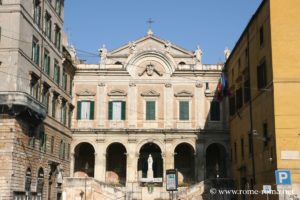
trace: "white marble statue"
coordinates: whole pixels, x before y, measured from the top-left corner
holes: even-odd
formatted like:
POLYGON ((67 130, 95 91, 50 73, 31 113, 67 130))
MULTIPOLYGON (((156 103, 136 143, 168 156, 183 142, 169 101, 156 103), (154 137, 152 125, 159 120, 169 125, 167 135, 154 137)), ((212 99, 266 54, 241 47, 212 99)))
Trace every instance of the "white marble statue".
POLYGON ((153 159, 151 154, 149 154, 148 161, 148 171, 153 169, 153 159))
POLYGON ((136 43, 135 42, 131 42, 130 40, 129 45, 130 53, 135 53, 136 47, 136 43))
POLYGON ((194 54, 196 58, 197 62, 202 63, 202 51, 198 45, 197 48, 194 54))
POLYGON ((101 60, 103 63, 106 59, 107 55, 107 50, 104 44, 103 46, 100 50, 99 48, 99 52, 101 59, 101 60))
POLYGON ((224 51, 224 56, 226 61, 229 57, 231 52, 231 51, 226 47, 224 51))

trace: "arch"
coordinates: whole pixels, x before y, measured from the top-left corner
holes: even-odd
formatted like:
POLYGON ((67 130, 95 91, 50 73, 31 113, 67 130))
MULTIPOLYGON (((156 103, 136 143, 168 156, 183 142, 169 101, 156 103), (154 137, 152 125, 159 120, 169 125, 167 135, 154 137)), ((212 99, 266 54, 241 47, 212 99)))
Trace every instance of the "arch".
POLYGON ((43 192, 44 182, 44 171, 42 167, 40 167, 37 174, 37 192, 39 196, 42 196, 43 192))
POLYGON ((166 74, 172 75, 171 74, 175 71, 175 67, 176 65, 173 59, 169 57, 168 57, 161 52, 160 51, 152 50, 148 50, 139 53, 133 57, 129 59, 127 63, 128 63, 125 67, 130 74, 132 74, 133 70, 136 66, 138 62, 150 57, 151 58, 157 58, 165 67, 166 65, 166 74))
POLYGON ((195 142, 196 138, 195 140, 188 139, 190 140, 183 140, 179 139, 181 140, 176 141, 172 148, 173 148, 172 151, 173 152, 174 152, 177 146, 181 144, 185 144, 190 145, 190 147, 194 150, 192 151, 196 152, 196 140, 195 142))
POLYGON ((116 60, 115 65, 122 65, 122 62, 118 61, 117 62, 116 60))
POLYGON ((156 144, 152 142, 148 142, 141 147, 139 151, 138 167, 138 171, 139 179, 142 178, 148 178, 152 176, 152 177, 157 178, 162 178, 163 176, 163 165, 162 152, 160 147, 156 144), (152 170, 148 170, 148 163, 150 158, 150 154, 152 158, 152 170))
POLYGON ((94 177, 95 159, 95 151, 94 146, 87 142, 82 142, 78 144, 77 144, 74 150, 75 158, 74 172, 75 176, 81 177, 84 176, 94 177))
POLYGON ((206 179, 213 178, 226 178, 227 176, 227 172, 226 153, 226 149, 222 144, 218 143, 211 143, 206 149, 206 179))
POLYGON ((143 140, 138 143, 136 148, 136 152, 140 152, 141 149, 143 145, 147 144, 148 143, 153 143, 157 145, 161 150, 163 155, 165 152, 164 143, 162 141, 155 139, 150 138, 152 139, 147 139, 143 140))
POLYGON ((72 143, 73 145, 72 144, 72 149, 71 153, 74 154, 75 154, 75 150, 79 144, 83 143, 87 143, 91 145, 92 145, 93 148, 96 149, 96 145, 91 141, 87 139, 82 139, 82 140, 72 143))
POLYGON ((124 145, 118 142, 114 142, 114 143, 109 144, 106 150, 106 182, 119 185, 121 186, 125 186, 126 182, 126 177, 127 157, 127 151, 124 145))
POLYGON ((179 185, 184 186, 193 184, 195 179, 195 151, 194 147, 190 144, 185 142, 178 144, 174 150, 174 163, 175 169, 179 170, 178 171, 179 181, 179 185))
POLYGON ((180 64, 178 65, 186 65, 186 63, 182 61, 178 63, 180 64))

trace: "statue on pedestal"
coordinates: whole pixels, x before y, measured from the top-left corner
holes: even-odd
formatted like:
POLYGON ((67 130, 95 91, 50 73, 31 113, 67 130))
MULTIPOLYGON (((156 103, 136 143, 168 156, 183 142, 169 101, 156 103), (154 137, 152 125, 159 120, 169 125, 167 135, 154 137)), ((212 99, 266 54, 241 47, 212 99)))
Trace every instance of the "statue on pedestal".
POLYGON ((147 178, 153 178, 153 159, 150 153, 148 158, 147 162, 148 160, 148 165, 147 178))

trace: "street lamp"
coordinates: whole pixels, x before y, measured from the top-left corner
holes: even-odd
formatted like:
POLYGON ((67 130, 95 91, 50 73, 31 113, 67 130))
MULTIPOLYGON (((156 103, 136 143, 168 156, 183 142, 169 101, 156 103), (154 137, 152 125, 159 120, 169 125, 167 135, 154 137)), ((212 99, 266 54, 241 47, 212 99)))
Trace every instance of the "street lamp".
POLYGON ((85 174, 86 172, 85 179, 85 200, 86 200, 86 186, 87 178, 88 174, 87 173, 89 166, 88 162, 86 162, 85 166, 84 170, 85 168, 85 174))

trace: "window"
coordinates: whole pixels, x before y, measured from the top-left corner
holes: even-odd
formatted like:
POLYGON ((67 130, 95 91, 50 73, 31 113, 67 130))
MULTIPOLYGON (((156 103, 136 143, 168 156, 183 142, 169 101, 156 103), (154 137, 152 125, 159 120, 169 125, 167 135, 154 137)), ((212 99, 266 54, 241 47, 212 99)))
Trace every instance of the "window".
POLYGON ((156 111, 155 113, 156 106, 156 102, 154 101, 146 101, 146 120, 155 120, 155 115, 156 111))
POLYGON ((241 157, 243 161, 244 158, 244 139, 241 139, 241 157))
POLYGON ((206 89, 207 90, 209 90, 209 83, 207 82, 205 83, 206 89))
POLYGON ((213 121, 220 121, 220 106, 219 102, 215 101, 213 101, 211 102, 210 111, 210 120, 213 121))
POLYGON ((67 106, 66 102, 63 102, 62 108, 61 111, 61 123, 64 125, 68 124, 67 123, 67 106))
POLYGON ((46 147, 47 139, 47 135, 43 132, 45 131, 40 131, 39 136, 40 148, 39 146, 40 151, 45 152, 46 152, 46 147))
POLYGON ((236 108, 239 109, 243 106, 243 97, 242 88, 240 88, 236 90, 236 108))
POLYGON ((39 26, 40 26, 41 18, 41 9, 40 0, 34 0, 34 13, 33 17, 34 19, 34 23, 38 25, 39 26))
POLYGON ((35 64, 39 65, 39 58, 40 50, 39 41, 34 37, 33 36, 32 49, 32 60, 35 64))
POLYGON ((248 76, 247 78, 244 82, 244 89, 243 87, 244 91, 244 103, 247 103, 250 99, 250 82, 248 76))
POLYGON ((56 106, 58 98, 58 95, 57 94, 53 94, 52 105, 52 117, 56 118, 54 117, 56 117, 56 106))
POLYGON ((64 0, 56 0, 55 9, 56 13, 60 16, 61 15, 62 1, 64 0))
POLYGON ((32 176, 31 169, 29 168, 27 168, 25 176, 25 191, 30 191, 31 189, 31 184, 32 176))
POLYGON ((43 88, 42 97, 42 102, 46 107, 47 108, 48 108, 49 100, 49 86, 48 86, 44 84, 43 88))
POLYGON ((60 48, 61 44, 60 46, 61 40, 61 34, 60 30, 61 30, 56 24, 55 31, 55 38, 54 43, 56 48, 60 50, 60 48))
POLYGON ((67 160, 71 159, 70 158, 70 144, 68 144, 67 149, 68 147, 67 154, 67 160))
POLYGON ((61 159, 65 159, 65 144, 63 140, 62 139, 60 143, 59 154, 59 158, 61 159))
POLYGON ((71 76, 70 77, 69 81, 70 80, 69 90, 70 88, 69 94, 72 95, 73 84, 73 80, 71 76))
POLYGON ((44 64, 43 69, 44 73, 47 73, 45 74, 50 75, 50 56, 48 50, 45 49, 44 54, 44 64))
POLYGON ((28 134, 29 139, 28 142, 28 146, 33 147, 35 146, 35 127, 31 126, 33 127, 29 127, 28 134))
POLYGON ((94 101, 78 101, 77 104, 77 119, 80 120, 93 120, 94 118, 94 101))
POLYGON ((260 46, 262 47, 264 43, 264 31, 263 26, 261 26, 259 32, 259 38, 260 46))
POLYGON ((267 83, 266 65, 266 63, 264 60, 257 68, 257 85, 258 89, 262 89, 266 87, 267 83))
POLYGON ((36 76, 32 76, 31 78, 30 85, 30 92, 31 96, 32 96, 36 99, 38 99, 39 95, 39 82, 37 77, 36 76))
POLYGON ((45 34, 51 41, 52 22, 51 19, 51 15, 47 12, 46 11, 45 18, 45 34))
POLYGON ((234 115, 235 113, 235 96, 234 95, 230 97, 229 100, 229 106, 230 116, 234 115))
POLYGON ((189 101, 180 101, 179 104, 179 119, 182 120, 189 120, 189 101))
POLYGON ((52 155, 54 151, 54 145, 55 139, 54 141, 54 136, 51 136, 51 142, 50 151, 52 155))
POLYGON ((268 145, 269 140, 268 131, 268 127, 267 123, 263 123, 263 135, 264 147, 267 147, 268 145))
POLYGON ((111 101, 109 102, 108 115, 108 119, 111 120, 125 120, 126 118, 126 102, 124 101, 111 101))
POLYGON ((54 82, 58 84, 59 86, 60 82, 60 68, 58 64, 58 61, 55 60, 54 67, 54 82))
POLYGON ((64 69, 63 71, 62 82, 62 86, 63 90, 65 90, 66 92, 67 88, 67 75, 64 69))

